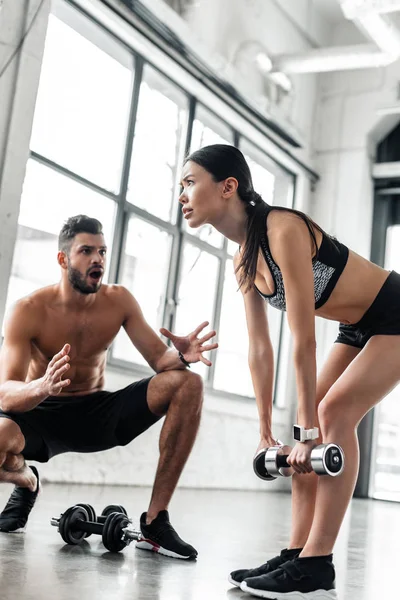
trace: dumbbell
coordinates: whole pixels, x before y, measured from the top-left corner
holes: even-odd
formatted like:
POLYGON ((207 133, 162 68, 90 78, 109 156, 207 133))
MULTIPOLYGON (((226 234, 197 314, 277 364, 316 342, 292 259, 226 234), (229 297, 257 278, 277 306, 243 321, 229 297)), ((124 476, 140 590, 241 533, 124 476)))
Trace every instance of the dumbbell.
MULTIPOLYGON (((123 549, 134 540, 138 540, 141 536, 141 532, 129 527, 131 522, 127 515, 121 512, 109 512, 109 514, 103 515, 96 520, 92 521, 93 515, 90 505, 76 505, 69 508, 58 518, 51 518, 51 525, 57 527, 62 538, 67 544, 74 545, 78 544, 89 535, 94 534, 101 535, 104 546, 111 552, 118 552, 123 549)), ((106 507, 106 509, 110 510, 110 507, 106 507)))
MULTIPOLYGON (((97 516, 94 508, 89 504, 83 503, 79 503, 74 506, 79 506, 84 508, 88 513, 89 517, 89 521, 92 522, 105 523, 107 516, 112 513, 115 512, 121 513, 128 516, 126 509, 121 505, 107 505, 103 510, 100 516, 97 516)), ((91 534, 88 531, 84 537, 87 539, 91 534)))
MULTIPOLYGON (((293 467, 287 463, 287 459, 292 449, 290 446, 273 446, 259 451, 254 458, 253 463, 253 468, 255 473, 259 478, 270 481, 275 479, 280 476, 285 477, 289 477, 293 475, 294 471, 293 467)), ((341 474, 344 468, 344 454, 342 448, 335 444, 330 443, 328 444, 321 444, 313 448, 311 452, 311 465, 314 472, 318 475, 327 475, 335 477, 341 474)))

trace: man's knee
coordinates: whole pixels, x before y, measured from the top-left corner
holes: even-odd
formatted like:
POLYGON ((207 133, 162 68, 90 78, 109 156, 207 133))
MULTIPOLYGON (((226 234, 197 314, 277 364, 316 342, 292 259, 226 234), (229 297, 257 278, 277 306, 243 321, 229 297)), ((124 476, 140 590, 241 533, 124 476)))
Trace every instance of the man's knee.
POLYGON ((9 453, 6 457, 4 461, 2 466, 4 471, 15 472, 19 471, 23 468, 25 464, 25 460, 22 454, 17 454, 9 453))
POLYGON ((183 370, 176 370, 165 372, 162 374, 166 381, 166 388, 168 388, 172 394, 176 393, 184 388, 186 395, 198 396, 201 397, 203 393, 203 382, 201 376, 187 369, 183 370))
POLYGON ((203 380, 201 376, 196 373, 192 372, 188 370, 183 371, 184 376, 183 384, 192 394, 200 397, 201 398, 203 394, 203 380))
POLYGON ((187 408, 192 407, 200 408, 202 404, 203 392, 203 386, 202 377, 186 369, 184 370, 174 370, 163 372, 153 377, 149 384, 147 399, 150 410, 158 416, 164 416, 169 408, 172 404, 176 405, 180 403, 186 404, 187 408))
POLYGON ((23 451, 25 445, 25 439, 19 426, 13 421, 7 418, 0 418, 0 454, 6 453, 19 454, 23 451))

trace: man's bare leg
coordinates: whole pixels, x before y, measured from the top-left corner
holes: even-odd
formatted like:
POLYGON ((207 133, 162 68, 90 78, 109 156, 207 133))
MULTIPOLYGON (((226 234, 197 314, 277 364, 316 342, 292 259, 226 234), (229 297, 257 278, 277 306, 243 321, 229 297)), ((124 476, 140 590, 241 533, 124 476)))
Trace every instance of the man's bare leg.
POLYGON ((33 492, 36 491, 37 485, 37 479, 32 470, 26 465, 24 457, 20 454, 18 455, 7 453, 4 462, 0 456, 0 464, 2 464, 0 471, 0 483, 11 483, 20 487, 26 488, 33 492))
POLYGON ((199 426, 201 413, 203 394, 203 387, 201 377, 187 370, 163 372, 150 380, 147 397, 150 410, 159 416, 166 415, 159 441, 160 456, 156 473, 154 485, 146 520, 147 525, 158 515, 159 511, 167 509, 171 498, 194 443, 199 426))
POLYGON ((35 491, 37 486, 37 481, 36 477, 30 468, 26 465, 25 460, 21 453, 25 445, 25 439, 18 425, 10 419, 4 418, 0 418, 0 438, 1 442, 0 451, 0 482, 8 483, 12 483, 20 487, 28 488, 31 491, 35 491))

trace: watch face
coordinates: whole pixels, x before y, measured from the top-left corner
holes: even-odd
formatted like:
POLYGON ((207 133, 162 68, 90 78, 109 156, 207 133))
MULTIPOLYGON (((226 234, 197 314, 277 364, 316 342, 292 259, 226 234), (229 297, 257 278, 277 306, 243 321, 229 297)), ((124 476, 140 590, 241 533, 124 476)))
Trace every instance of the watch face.
POLYGON ((301 431, 300 427, 296 426, 294 426, 294 430, 293 434, 294 440, 299 441, 301 440, 301 431))

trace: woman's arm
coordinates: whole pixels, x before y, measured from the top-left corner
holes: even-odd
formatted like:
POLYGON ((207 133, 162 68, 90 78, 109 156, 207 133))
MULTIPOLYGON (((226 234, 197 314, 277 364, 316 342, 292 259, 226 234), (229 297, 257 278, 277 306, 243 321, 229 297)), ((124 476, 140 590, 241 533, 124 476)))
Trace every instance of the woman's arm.
POLYGON ((281 269, 285 289, 286 299, 287 317, 293 340, 294 361, 298 400, 298 423, 308 429, 314 427, 316 395, 316 355, 314 282, 312 266, 312 243, 308 229, 305 224, 299 217, 286 213, 275 213, 272 231, 269 235, 270 248, 275 260, 281 269))
MULTIPOLYGON (((271 430, 274 371, 274 361, 273 350, 270 338, 267 315, 267 305, 254 288, 243 294, 249 342, 249 352, 248 356, 251 375, 259 416, 260 424, 261 447, 273 445, 275 441, 271 430)), ((239 258, 237 254, 234 259, 235 269, 239 263, 239 258)))

